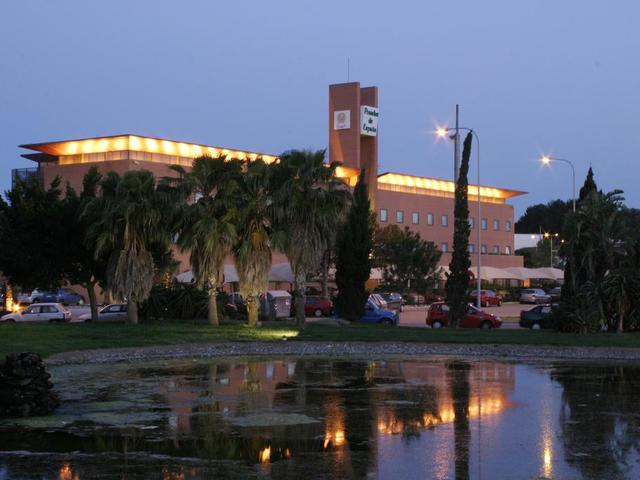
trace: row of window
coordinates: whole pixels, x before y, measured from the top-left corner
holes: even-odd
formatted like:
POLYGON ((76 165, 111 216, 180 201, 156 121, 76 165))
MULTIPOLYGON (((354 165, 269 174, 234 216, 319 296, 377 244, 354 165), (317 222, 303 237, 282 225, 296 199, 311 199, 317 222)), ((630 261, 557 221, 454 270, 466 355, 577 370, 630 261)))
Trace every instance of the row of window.
MULTIPOLYGON (((388 210, 384 208, 380 208, 380 222, 384 223, 388 222, 388 210)), ((411 223, 415 225, 420 224, 420 216, 419 212, 411 212, 411 223)), ((400 224, 404 223, 404 210, 396 210, 396 223, 400 224)), ((449 219, 447 214, 442 214, 440 217, 440 225, 444 227, 448 227, 449 219)), ((426 224, 431 226, 435 224, 434 213, 427 213, 426 218, 426 224)), ((481 230, 488 230, 488 218, 481 218, 481 230)), ((500 219, 493 219, 493 231, 500 231, 500 219)), ((504 222, 504 228, 506 232, 511 232, 512 224, 509 219, 504 222)), ((471 229, 475 228, 475 217, 469 217, 469 222, 471 229)))
MULTIPOLYGON (((445 253, 449 251, 449 244, 446 242, 442 242, 440 246, 440 250, 445 253)), ((491 252, 492 255, 500 255, 501 253, 499 245, 494 245, 491 252)), ((511 255, 511 246, 508 245, 504 247, 502 254, 507 255, 511 255)), ((481 254, 488 254, 488 246, 485 244, 481 244, 481 254)), ((475 244, 469 244, 468 250, 471 254, 476 253, 475 244)))

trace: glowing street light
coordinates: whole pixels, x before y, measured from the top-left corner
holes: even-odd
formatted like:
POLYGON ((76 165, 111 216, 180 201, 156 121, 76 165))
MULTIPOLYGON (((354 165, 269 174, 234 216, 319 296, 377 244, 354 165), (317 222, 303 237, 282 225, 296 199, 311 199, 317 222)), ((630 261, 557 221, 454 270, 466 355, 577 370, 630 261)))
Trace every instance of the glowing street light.
POLYGON ((549 165, 553 162, 561 162, 569 164, 572 170, 572 209, 575 214, 576 209, 575 190, 575 170, 574 166, 570 160, 566 159, 553 157, 548 155, 545 155, 540 158, 541 163, 545 165, 549 165))

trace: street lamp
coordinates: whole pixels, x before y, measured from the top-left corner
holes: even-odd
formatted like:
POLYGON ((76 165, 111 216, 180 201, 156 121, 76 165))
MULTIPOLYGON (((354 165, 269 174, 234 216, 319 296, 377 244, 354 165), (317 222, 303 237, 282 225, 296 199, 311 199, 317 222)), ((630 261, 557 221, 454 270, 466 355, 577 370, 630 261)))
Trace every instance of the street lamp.
POLYGON ((477 230, 477 293, 476 298, 477 308, 481 309, 481 222, 481 197, 480 192, 481 188, 480 183, 480 140, 478 135, 473 129, 464 127, 449 128, 445 127, 438 127, 436 130, 436 135, 441 138, 445 138, 449 132, 454 132, 454 142, 458 143, 457 131, 461 130, 466 131, 472 134, 476 141, 477 147, 477 221, 474 223, 477 230))
MULTIPOLYGON (((550 247, 550 267, 553 268, 553 239, 554 237, 558 237, 560 235, 557 233, 550 233, 546 232, 545 231, 544 236, 545 239, 549 239, 550 247)), ((564 242, 563 239, 562 242, 564 242)))
POLYGON ((553 162, 561 162, 569 164, 572 170, 572 209, 575 214, 576 209, 575 190, 575 169, 573 164, 570 160, 566 159, 553 157, 547 155, 543 155, 540 160, 544 165, 549 165, 553 162))

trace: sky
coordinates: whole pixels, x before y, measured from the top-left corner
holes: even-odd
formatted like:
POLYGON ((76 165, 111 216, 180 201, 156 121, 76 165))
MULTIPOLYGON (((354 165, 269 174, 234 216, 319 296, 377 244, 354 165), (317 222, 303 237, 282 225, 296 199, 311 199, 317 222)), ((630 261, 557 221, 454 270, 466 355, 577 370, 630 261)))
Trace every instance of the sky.
MULTIPOLYGON (((277 154, 292 148, 326 148, 328 139, 328 85, 349 80, 380 87, 380 170, 443 178, 453 177, 452 145, 433 136, 436 125, 453 125, 456 102, 461 108, 461 125, 475 129, 481 141, 481 183, 530 192, 512 201, 519 216, 528 205, 571 196, 571 170, 566 164, 543 167, 537 160, 543 152, 573 161, 578 190, 590 165, 601 189, 623 189, 629 206, 640 207, 637 128, 640 105, 640 35, 637 31, 640 1, 549 0, 461 0, 454 2, 410 1, 313 1, 111 0, 102 2, 82 0, 3 0, 0 11, 0 192, 10 188, 10 169, 34 166, 22 157, 18 144, 129 133, 277 154)), ((469 174, 475 182, 476 168, 473 164, 469 174)))

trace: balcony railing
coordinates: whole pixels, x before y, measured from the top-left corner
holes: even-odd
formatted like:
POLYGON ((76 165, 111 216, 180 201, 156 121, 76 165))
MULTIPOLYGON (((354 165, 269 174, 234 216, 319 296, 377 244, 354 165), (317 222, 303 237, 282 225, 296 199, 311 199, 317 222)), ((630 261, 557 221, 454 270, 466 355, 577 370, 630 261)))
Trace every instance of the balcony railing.
POLYGON ((42 185, 43 183, 43 179, 42 170, 36 167, 34 168, 12 169, 11 175, 12 185, 12 189, 18 181, 25 182, 32 181, 36 181, 42 185))

